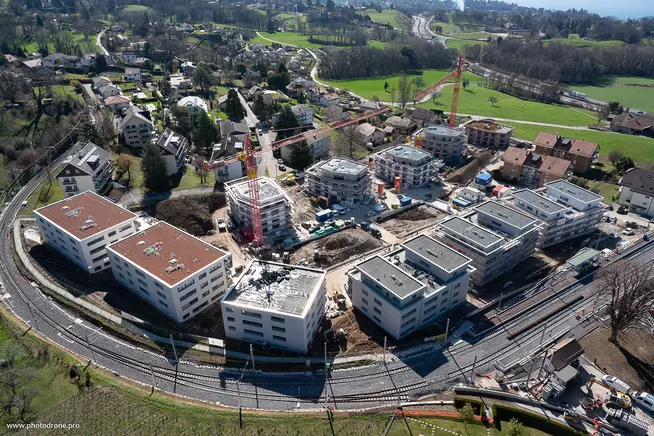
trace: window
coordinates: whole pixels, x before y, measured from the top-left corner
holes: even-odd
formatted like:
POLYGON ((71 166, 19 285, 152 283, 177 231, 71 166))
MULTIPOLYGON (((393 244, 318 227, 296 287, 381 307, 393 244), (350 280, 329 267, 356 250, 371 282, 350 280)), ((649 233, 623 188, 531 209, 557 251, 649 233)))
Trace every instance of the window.
POLYGON ((155 285, 161 289, 163 289, 163 285, 160 283, 155 281, 155 285))
POLYGON ((208 286, 209 282, 205 282, 201 284, 200 285, 200 289, 203 289, 208 286))
POLYGON ((368 301, 364 298, 360 299, 362 300, 363 304, 367 305, 368 303, 368 301))
POLYGON ((168 305, 164 302, 162 300, 158 300, 158 301, 160 305, 166 307, 164 308, 168 308, 168 305))
POLYGON ((94 263, 102 260, 105 256, 106 255, 102 255, 97 257, 93 259, 92 258, 92 263, 94 263))
POLYGON ((122 231, 128 230, 132 228, 132 224, 128 224, 128 225, 122 227, 117 231, 122 232, 124 232, 122 231))
POLYGON ((380 301, 375 298, 373 298, 375 304, 380 305, 381 307, 382 303, 380 301))
POLYGON ((136 270, 135 269, 135 273, 140 276, 143 277, 145 277, 145 275, 142 271, 136 270))
POLYGON ((262 315, 260 313, 252 312, 245 310, 243 310, 241 311, 242 315, 243 315, 255 318, 261 319, 262 315))
POLYGON ((206 272, 202 274, 198 277, 198 280, 202 280, 202 279, 206 278, 207 274, 206 272))
POLYGON ((156 292, 158 296, 163 298, 165 301, 166 297, 163 293, 162 293, 158 291, 156 291, 156 292))
POLYGON ((91 247, 90 246, 95 244, 104 240, 104 236, 101 236, 93 240, 88 242, 87 245, 87 246, 91 247))
POLYGON ((188 303, 183 306, 182 305, 182 310, 185 310, 199 301, 200 300, 196 297, 188 303))
POLYGON ((285 337, 273 335, 273 340, 274 340, 282 342, 286 342, 286 338, 285 337))
POLYGON ((190 314, 185 314, 183 317, 184 320, 188 319, 190 316, 190 314))
POLYGON ((231 331, 236 331, 236 327, 232 326, 228 326, 228 329, 231 331))
POLYGON ((381 315, 381 311, 376 307, 373 308, 373 309, 375 313, 379 314, 380 315, 381 315))
POLYGON ((108 237, 110 237, 115 236, 117 232, 115 231, 110 232, 108 233, 108 237))
POLYGON ((193 313, 195 313, 199 311, 203 308, 207 306, 208 304, 208 302, 206 301, 204 302, 194 309, 193 308, 193 313))
POLYGON ((89 252, 90 255, 93 255, 106 248, 104 247, 106 246, 100 246, 94 249, 89 252))
POLYGON ((204 292, 201 296, 201 298, 205 298, 209 295, 210 291, 208 291, 204 292))
POLYGON ((285 323, 285 318, 283 318, 275 316, 271 316, 271 321, 281 323, 285 323))
POLYGON ((196 290, 194 289, 192 290, 186 294, 184 296, 180 297, 180 302, 184 301, 185 300, 196 293, 196 290))
POLYGON ((231 313, 235 312, 234 311, 231 307, 225 307, 226 312, 231 313))
POLYGON ((402 316, 402 320, 403 320, 409 317, 418 311, 417 310, 416 308, 415 308, 410 311, 402 316))
POLYGON ((272 330, 276 332, 286 333, 286 329, 281 327, 276 326, 272 326, 272 330))
POLYGON ((244 334, 247 334, 259 337, 263 337, 264 336, 262 332, 252 331, 253 330, 244 329, 244 334))
POLYGON ((366 290, 362 288, 362 291, 363 295, 369 296, 367 295, 369 295, 367 291, 366 290))
POLYGON ((245 326, 246 325, 259 328, 263 328, 263 327, 262 323, 245 320, 242 320, 242 322, 245 326))
POLYGON ((376 316, 373 316, 373 318, 377 323, 381 324, 381 323, 380 319, 376 316))

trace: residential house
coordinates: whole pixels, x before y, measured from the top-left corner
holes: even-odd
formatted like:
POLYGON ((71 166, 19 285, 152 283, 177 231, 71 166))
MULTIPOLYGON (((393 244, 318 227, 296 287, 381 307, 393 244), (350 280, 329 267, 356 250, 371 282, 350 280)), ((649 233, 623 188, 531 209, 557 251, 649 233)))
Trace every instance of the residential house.
POLYGON ((67 55, 60 53, 56 53, 49 55, 42 59, 42 65, 46 67, 53 68, 76 68, 79 61, 79 57, 71 55, 67 55))
POLYGON ((627 171, 619 181, 620 189, 620 194, 617 201, 620 205, 627 207, 630 211, 646 216, 650 218, 654 218, 654 172, 640 168, 632 168, 627 171))
POLYGON ((501 149, 504 149, 509 146, 512 135, 515 128, 513 127, 501 125, 490 119, 484 119, 486 120, 471 121, 464 125, 466 131, 468 136, 468 142, 473 145, 483 147, 489 147, 501 149))
POLYGON ((516 180, 527 186, 534 187, 541 187, 546 183, 566 177, 572 174, 572 163, 564 159, 551 156, 545 156, 534 152, 530 150, 509 146, 502 157, 504 164, 502 168, 502 175, 505 179, 516 180))
POLYGON ((328 197, 330 202, 336 202, 345 201, 351 204, 364 201, 371 196, 371 180, 370 173, 366 165, 348 159, 338 158, 333 158, 328 160, 318 162, 307 169, 303 188, 311 195, 328 197))
POLYGON ((5 61, 10 64, 17 64, 20 60, 19 58, 10 54, 5 54, 4 57, 5 61))
POLYGON ((246 164, 245 160, 234 159, 237 155, 244 152, 245 134, 231 134, 227 137, 224 137, 221 142, 213 146, 212 155, 210 161, 214 172, 215 178, 217 183, 223 183, 241 178, 247 175, 246 168, 246 164))
POLYGON ((105 76, 97 76, 92 78, 93 87, 97 92, 101 88, 108 85, 112 84, 112 80, 105 76))
POLYGON ((219 123, 221 137, 226 138, 232 135, 249 134, 250 130, 246 122, 242 121, 240 122, 236 122, 229 120, 220 120, 219 123))
POLYGON ((189 113, 196 114, 201 111, 208 112, 207 104, 202 98, 195 96, 188 96, 181 99, 177 102, 178 107, 183 107, 187 109, 189 113))
POLYGON ((346 111, 341 107, 336 105, 334 106, 330 106, 325 109, 323 113, 323 121, 329 123, 333 123, 346 120, 350 118, 350 113, 346 111))
POLYGON ((411 133, 415 130, 416 126, 414 122, 410 119, 397 116, 391 116, 386 120, 385 125, 389 127, 393 128, 393 133, 398 136, 401 135, 407 135, 411 133))
POLYGON ((654 116, 639 115, 628 112, 616 116, 611 122, 610 125, 611 130, 616 132, 635 135, 640 135, 654 137, 654 116))
POLYGON ((140 68, 126 68, 125 71, 125 79, 126 81, 135 82, 140 82, 141 80, 141 72, 140 68))
POLYGON ((131 100, 127 97, 118 95, 116 96, 109 97, 103 100, 106 107, 110 110, 115 113, 121 112, 124 109, 128 109, 131 105, 131 100))
POLYGON ((195 65, 191 62, 188 61, 181 64, 180 69, 186 77, 187 76, 193 76, 197 70, 197 66, 195 65))
POLYGON ((104 99, 115 96, 119 96, 123 94, 122 93, 121 89, 117 86, 111 83, 110 84, 104 85, 97 89, 98 94, 104 99))
POLYGON ((452 128, 440 125, 431 125, 422 132, 423 139, 422 148, 430 153, 435 157, 451 163, 457 163, 463 155, 467 138, 465 131, 460 128, 452 128))
POLYGON ((540 132, 534 141, 535 151, 536 153, 560 158, 568 160, 572 162, 573 172, 581 174, 589 170, 598 157, 600 149, 599 144, 593 143, 588 141, 565 138, 557 134, 553 134, 540 132))
POLYGON ((170 176, 179 172, 184 167, 189 144, 188 140, 183 136, 176 133, 169 128, 167 128, 159 138, 156 143, 159 148, 167 166, 167 174, 170 176))
POLYGON ((35 59, 27 60, 22 63, 22 65, 31 70, 33 70, 42 67, 42 60, 41 58, 37 58, 35 59))
POLYGON ((354 134, 357 141, 362 145, 366 145, 370 143, 374 145, 380 144, 384 142, 385 136, 383 132, 374 126, 369 123, 362 123, 355 127, 354 127, 354 134))
POLYGON ((193 87, 191 79, 185 77, 181 74, 173 74, 169 76, 171 88, 176 89, 189 89, 193 87))
POLYGON ((434 157, 429 153, 425 151, 411 146, 403 145, 398 145, 381 151, 372 156, 374 173, 379 178, 390 183, 394 183, 396 177, 401 177, 401 187, 406 188, 412 188, 422 186, 428 183, 433 172, 432 162, 434 157))
POLYGON ((328 107, 334 105, 338 105, 339 101, 339 97, 338 94, 334 93, 328 93, 321 95, 319 100, 319 104, 324 107, 328 107))
POLYGON ((109 153, 100 147, 88 141, 80 151, 57 173, 57 178, 62 187, 66 197, 70 197, 81 193, 85 191, 91 191, 95 193, 101 194, 105 191, 111 180, 114 168, 114 164, 109 153))
POLYGON ((300 104, 291 107, 292 112, 298 120, 301 126, 313 126, 313 109, 308 105, 304 104, 300 104))
POLYGON ((83 68, 90 68, 95 66, 96 60, 97 55, 94 53, 87 53, 82 56, 79 61, 79 66, 83 68))
POLYGON ((135 106, 130 106, 125 112, 118 126, 119 133, 128 147, 141 147, 150 142, 151 142, 154 128, 151 118, 150 113, 142 110, 135 106))
POLYGON ((126 51, 121 53, 117 53, 116 56, 124 62, 130 64, 134 63, 139 57, 138 54, 132 51, 126 51))
MULTIPOLYGON (((330 143, 330 133, 326 133, 321 135, 315 135, 309 136, 306 140, 307 144, 309 147, 310 153, 314 161, 321 159, 329 155, 330 143)), ((287 146, 280 149, 281 157, 285 162, 291 161, 292 148, 287 146)))
POLYGON ((420 127, 424 127, 433 124, 438 118, 437 114, 430 110, 422 108, 415 108, 409 116, 414 123, 420 127))

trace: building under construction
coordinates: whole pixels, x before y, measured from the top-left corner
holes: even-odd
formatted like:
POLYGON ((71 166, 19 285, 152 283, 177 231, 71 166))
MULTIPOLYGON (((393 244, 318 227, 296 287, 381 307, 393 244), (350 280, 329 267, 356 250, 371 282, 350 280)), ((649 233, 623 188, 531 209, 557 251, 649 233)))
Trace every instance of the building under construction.
MULTIPOLYGON (((294 230, 292 224, 292 201, 284 192, 279 185, 269 178, 262 177, 258 178, 261 217, 263 234, 265 244, 272 245, 294 235, 294 230)), ((236 225, 242 228, 242 232, 247 238, 252 238, 252 211, 248 183, 247 179, 243 178, 225 184, 226 197, 229 216, 236 225)))
POLYGON ((335 202, 343 201, 351 203, 356 203, 362 201, 368 197, 372 196, 370 172, 366 166, 352 160, 340 158, 335 158, 325 161, 319 162, 306 170, 306 178, 304 190, 311 195, 318 196, 323 196, 329 198, 330 203, 335 202))
POLYGON ((254 259, 226 295, 220 300, 225 329, 225 333, 228 338, 260 344, 266 348, 276 348, 299 353, 307 353, 315 335, 321 324, 325 310, 326 296, 325 272, 321 270, 263 261, 254 259))

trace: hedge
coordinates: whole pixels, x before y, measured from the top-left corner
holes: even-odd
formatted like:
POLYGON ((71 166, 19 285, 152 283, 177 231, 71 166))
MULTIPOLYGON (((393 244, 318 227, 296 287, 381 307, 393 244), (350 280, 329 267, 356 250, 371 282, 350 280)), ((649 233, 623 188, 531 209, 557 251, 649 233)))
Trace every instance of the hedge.
POLYGON ((585 436, 585 434, 574 429, 558 421, 545 419, 540 415, 520 409, 517 409, 495 404, 492 409, 494 422, 497 429, 501 431, 501 421, 508 422, 511 418, 515 418, 526 427, 537 429, 549 434, 565 436, 585 436))

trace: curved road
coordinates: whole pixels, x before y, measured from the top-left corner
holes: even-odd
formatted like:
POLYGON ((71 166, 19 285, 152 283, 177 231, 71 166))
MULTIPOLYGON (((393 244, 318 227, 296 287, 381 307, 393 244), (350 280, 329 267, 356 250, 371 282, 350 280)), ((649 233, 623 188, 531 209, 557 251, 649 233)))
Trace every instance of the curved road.
MULTIPOLYGON (((5 237, 0 239, 0 248, 3 261, 0 265, 0 279, 8 296, 4 302, 14 314, 27 322, 42 336, 83 359, 93 360, 106 369, 144 385, 151 385, 153 374, 158 389, 203 401, 236 407, 239 403, 237 383, 239 379, 242 407, 279 410, 299 409, 314 410, 324 407, 325 393, 329 396, 328 402, 338 409, 359 409, 382 405, 392 405, 448 388, 464 380, 463 372, 469 377, 475 357, 477 370, 482 373, 491 370, 498 359, 521 359, 535 349, 543 330, 542 326, 535 327, 509 341, 507 332, 523 327, 552 307, 547 305, 534 310, 527 319, 516 319, 476 341, 463 341, 453 337, 454 345, 445 353, 438 344, 419 346, 388 363, 353 369, 333 371, 327 381, 322 371, 289 374, 253 372, 251 363, 243 364, 249 370, 242 375, 239 369, 215 367, 183 359, 176 363, 170 353, 161 349, 150 350, 127 343, 74 316, 23 278, 12 260, 10 240, 12 223, 24 200, 46 176, 42 173, 19 192, 0 217, 0 223, 5 237)), ((577 312, 588 303, 583 299, 549 319, 546 329, 554 339, 562 335, 583 335, 596 326, 595 319, 581 325, 576 319, 577 312)), ((568 297, 593 295, 593 288, 579 283, 568 291, 568 297)), ((654 258, 654 250, 647 246, 639 257, 645 261, 654 258)))

